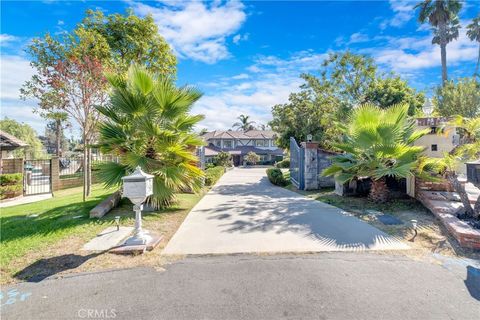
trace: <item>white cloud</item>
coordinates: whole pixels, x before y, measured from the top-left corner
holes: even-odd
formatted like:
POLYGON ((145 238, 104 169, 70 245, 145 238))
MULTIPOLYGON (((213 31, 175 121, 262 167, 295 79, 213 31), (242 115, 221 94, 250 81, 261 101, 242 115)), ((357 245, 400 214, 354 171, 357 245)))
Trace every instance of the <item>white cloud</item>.
POLYGON ((44 121, 38 115, 33 113, 33 108, 36 104, 34 100, 22 101, 19 97, 19 91, 24 82, 29 79, 34 74, 34 70, 29 66, 29 61, 20 56, 8 55, 2 55, 0 58, 0 88, 1 118, 8 117, 18 121, 27 123, 32 126, 40 133, 44 128, 44 121))
POLYGON ((232 40, 233 43, 237 44, 241 41, 245 41, 248 40, 249 36, 249 33, 248 33, 241 35, 242 34, 238 34, 233 37, 232 40))
MULTIPOLYGON (((226 45, 226 38, 236 33, 246 19, 245 7, 240 1, 229 1, 225 3, 217 2, 208 3, 198 2, 175 2, 164 2, 163 7, 157 7, 138 2, 131 3, 133 9, 137 14, 144 15, 151 14, 159 28, 160 33, 173 47, 173 48, 180 57, 189 58, 207 63, 214 63, 220 60, 228 58, 230 55, 226 45)), ((239 42, 243 36, 240 36, 239 42)))
MULTIPOLYGON (((394 70, 398 72, 417 70, 422 69, 440 66, 440 49, 438 45, 431 44, 431 35, 424 37, 407 37, 390 40, 390 44, 385 47, 370 48, 366 51, 371 53, 378 63, 390 66, 394 70)), ((461 29, 458 40, 453 41, 447 45, 447 62, 449 66, 453 66, 463 62, 474 61, 478 56, 478 49, 477 45, 469 40, 465 33, 465 29, 461 29)))
POLYGON ((350 37, 348 44, 360 43, 369 41, 370 40, 368 36, 368 35, 365 34, 360 32, 356 32, 358 33, 353 33, 350 37))
POLYGON ((244 79, 248 79, 249 77, 249 75, 245 73, 240 73, 242 74, 239 74, 235 76, 232 77, 232 79, 239 80, 244 79))
POLYGON ((7 34, 0 34, 0 45, 3 47, 13 42, 15 42, 19 40, 19 38, 15 36, 7 34))
POLYGON ((411 19, 415 17, 415 11, 414 7, 418 1, 406 0, 390 0, 389 2, 392 10, 395 14, 391 19, 387 19, 383 21, 380 26, 382 30, 388 26, 397 27, 401 27, 411 20, 411 19))
MULTIPOLYGON (((254 60, 254 64, 246 69, 245 73, 231 77, 213 92, 206 94, 195 106, 192 112, 203 114, 207 117, 200 125, 210 130, 217 129, 229 129, 240 114, 250 115, 257 124, 267 124, 271 119, 271 107, 277 104, 286 103, 290 94, 298 90, 303 81, 299 77, 300 73, 317 70, 326 55, 309 50, 297 52, 286 58, 274 56, 259 56, 254 60)), ((225 77, 220 81, 226 81, 225 77)))

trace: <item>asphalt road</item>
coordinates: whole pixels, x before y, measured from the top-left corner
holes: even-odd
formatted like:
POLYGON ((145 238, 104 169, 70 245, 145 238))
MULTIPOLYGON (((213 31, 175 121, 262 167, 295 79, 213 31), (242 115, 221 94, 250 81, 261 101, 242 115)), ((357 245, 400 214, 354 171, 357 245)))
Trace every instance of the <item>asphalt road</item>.
POLYGON ((142 268, 76 275, 37 283, 25 283, 2 289, 2 319, 227 319, 463 319, 480 319, 480 269, 447 260, 440 264, 413 260, 403 256, 369 253, 323 253, 307 255, 257 256, 249 255, 197 257, 187 258, 167 266, 165 271, 142 268), (16 297, 16 302, 7 301, 9 294, 16 297))

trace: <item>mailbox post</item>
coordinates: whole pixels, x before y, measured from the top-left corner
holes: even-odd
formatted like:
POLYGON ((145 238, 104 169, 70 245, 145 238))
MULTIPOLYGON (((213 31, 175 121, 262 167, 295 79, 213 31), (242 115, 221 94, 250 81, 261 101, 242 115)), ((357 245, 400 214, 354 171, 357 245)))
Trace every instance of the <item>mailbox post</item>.
POLYGON ((137 167, 135 171, 130 175, 123 177, 123 196, 129 198, 132 203, 134 204, 133 209, 135 212, 135 227, 133 236, 127 239, 124 245, 128 246, 145 245, 152 241, 152 236, 150 236, 148 231, 142 229, 142 218, 141 211, 143 208, 143 204, 148 196, 153 194, 153 176, 142 171, 140 167, 137 167))

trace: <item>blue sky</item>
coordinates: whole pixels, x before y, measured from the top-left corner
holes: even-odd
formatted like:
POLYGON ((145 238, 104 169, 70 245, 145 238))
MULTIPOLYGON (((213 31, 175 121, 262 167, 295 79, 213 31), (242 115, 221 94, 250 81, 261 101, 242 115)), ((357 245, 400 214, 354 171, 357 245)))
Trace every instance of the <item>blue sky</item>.
MULTIPOLYGON (((239 114, 249 114, 258 124, 270 121, 270 110, 273 105, 286 102, 290 92, 298 90, 301 81, 298 76, 304 72, 316 72, 328 52, 350 49, 354 52, 368 54, 376 60, 383 71, 394 71, 416 88, 428 92, 440 82, 440 59, 438 46, 431 45, 431 34, 429 26, 417 24, 413 1, 311 1, 307 2, 239 1, 192 2, 172 1, 114 1, 104 2, 82 1, 1 1, 1 118, 6 116, 32 125, 42 135, 46 123, 37 115, 32 113, 35 101, 20 101, 18 91, 22 83, 32 75, 24 49, 33 37, 70 30, 83 18, 83 12, 89 8, 102 10, 106 13, 123 12, 130 7, 139 15, 152 14, 162 34, 172 46, 178 58, 178 83, 196 85, 205 93, 193 110, 206 116, 201 126, 211 129, 228 129, 239 114)), ((469 41, 463 28, 458 40, 450 43, 447 49, 450 78, 469 76, 473 73, 479 46, 469 41)), ((463 27, 480 12, 480 1, 471 1, 464 4, 460 17, 463 27)))

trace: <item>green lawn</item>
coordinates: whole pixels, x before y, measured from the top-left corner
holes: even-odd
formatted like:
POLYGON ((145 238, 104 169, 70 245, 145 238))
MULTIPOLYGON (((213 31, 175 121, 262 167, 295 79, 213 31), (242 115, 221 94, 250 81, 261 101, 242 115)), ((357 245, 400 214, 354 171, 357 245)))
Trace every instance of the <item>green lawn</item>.
MULTIPOLYGON (((0 209, 1 236, 0 247, 0 266, 2 283, 11 282, 14 278, 25 279, 55 267, 49 263, 38 264, 38 259, 56 258, 60 265, 68 265, 73 257, 78 257, 85 253, 79 252, 81 246, 105 228, 114 225, 114 217, 118 215, 121 219, 121 225, 134 226, 134 216, 131 203, 125 199, 110 213, 100 219, 89 219, 89 212, 93 207, 112 193, 115 189, 105 189, 101 184, 93 186, 92 196, 83 204, 82 197, 82 187, 73 188, 56 192, 54 198, 34 203, 0 209), (26 268, 35 264, 39 265, 35 268, 26 268)), ((190 210, 201 198, 203 194, 177 194, 178 204, 166 209, 153 212, 144 213, 143 217, 144 225, 147 229, 163 235, 167 241, 174 233, 190 210)), ((111 268, 120 265, 124 265, 124 261, 117 261, 115 257, 103 255, 97 258, 97 265, 101 264, 111 268)), ((87 266, 80 271, 90 271, 87 266)), ((156 261, 159 258, 151 257, 156 261)))
POLYGON ((29 251, 39 250, 73 233, 80 233, 84 232, 98 224, 98 220, 93 220, 89 219, 89 211, 102 200, 112 193, 114 189, 106 189, 100 185, 94 185, 92 195, 84 204, 82 200, 82 187, 63 190, 55 193, 55 197, 50 199, 38 202, 0 209, 1 236, 0 251, 0 264, 2 268, 6 268, 11 260, 22 256, 29 251))

